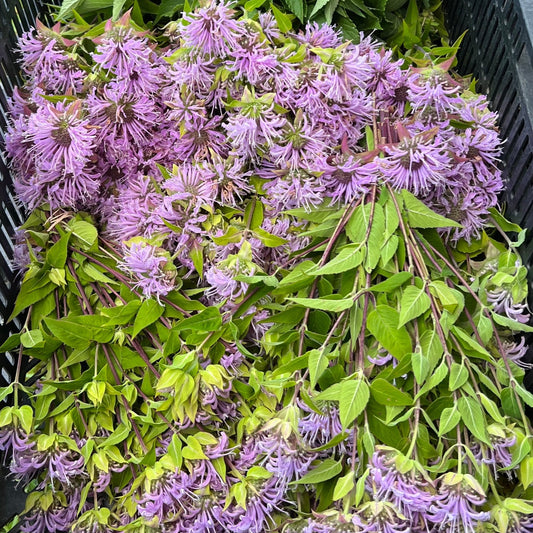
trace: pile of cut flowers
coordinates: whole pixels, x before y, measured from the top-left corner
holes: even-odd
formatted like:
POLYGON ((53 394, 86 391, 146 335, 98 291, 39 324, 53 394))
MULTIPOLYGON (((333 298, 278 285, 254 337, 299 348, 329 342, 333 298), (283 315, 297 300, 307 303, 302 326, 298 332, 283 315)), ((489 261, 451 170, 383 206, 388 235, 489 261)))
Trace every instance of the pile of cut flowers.
POLYGON ((495 119, 485 99, 449 73, 452 60, 409 68, 368 36, 355 43, 343 41, 333 26, 312 24, 292 34, 280 15, 238 13, 224 3, 214 3, 185 14, 160 36, 139 29, 128 16, 92 28, 39 26, 19 40, 27 83, 13 94, 7 144, 18 197, 31 214, 17 235, 15 260, 23 278, 13 317, 26 310, 24 328, 5 342, 1 350, 32 361, 31 372, 0 392, 13 403, 0 411, 0 449, 12 475, 28 493, 20 527, 24 532, 284 532, 533 532, 533 449, 525 405, 533 406, 533 395, 523 387, 528 320, 526 271, 516 251, 525 234, 498 212, 498 193, 504 188, 497 160, 502 150, 495 119))

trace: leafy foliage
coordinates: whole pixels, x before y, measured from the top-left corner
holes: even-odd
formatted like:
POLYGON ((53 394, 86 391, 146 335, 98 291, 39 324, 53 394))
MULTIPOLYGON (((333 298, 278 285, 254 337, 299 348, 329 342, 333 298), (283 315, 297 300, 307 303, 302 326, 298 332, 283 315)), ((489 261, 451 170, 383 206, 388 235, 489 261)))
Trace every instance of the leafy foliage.
MULTIPOLYGON (((276 19, 282 30, 298 29, 309 22, 335 24, 342 32, 345 38, 358 42, 360 32, 373 32, 387 44, 411 55, 420 56, 420 47, 440 46, 447 37, 440 1, 432 0, 282 0, 275 2, 264 0, 241 0, 235 5, 237 9, 243 8, 249 12, 270 10, 276 15, 276 19)), ((133 20, 142 27, 153 29, 163 26, 183 13, 187 13, 197 6, 197 1, 179 0, 64 0, 57 13, 57 20, 64 21, 75 20, 83 25, 96 19, 105 20, 111 17, 116 20, 127 10, 131 10, 133 20)))

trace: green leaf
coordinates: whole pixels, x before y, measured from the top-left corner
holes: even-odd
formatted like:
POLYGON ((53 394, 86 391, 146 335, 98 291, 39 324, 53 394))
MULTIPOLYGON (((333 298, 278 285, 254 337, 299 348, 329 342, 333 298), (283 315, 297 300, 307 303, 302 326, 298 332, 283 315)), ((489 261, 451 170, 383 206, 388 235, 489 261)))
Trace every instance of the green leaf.
POLYGON ((21 344, 20 337, 21 339, 21 335, 20 333, 16 333, 9 336, 5 342, 0 346, 0 353, 8 352, 11 351, 16 348, 21 344))
POLYGON ((292 23, 290 17, 283 13, 273 4, 271 4, 271 9, 280 30, 283 33, 289 32, 292 28, 292 23))
POLYGON ((494 322, 513 331, 533 332, 533 327, 519 322, 510 318, 498 314, 493 311, 491 311, 494 322))
POLYGON ((314 15, 324 7, 326 6, 329 0, 317 0, 313 9, 309 17, 311 19, 312 19, 314 15))
POLYGON ((357 506, 360 504, 366 491, 366 481, 370 473, 368 468, 361 477, 357 480, 356 485, 356 491, 354 504, 357 506))
POLYGON ((114 334, 114 330, 110 328, 106 328, 103 324, 99 325, 98 320, 106 317, 88 316, 70 316, 60 319, 45 318, 44 321, 46 325, 57 339, 67 345, 73 348, 86 348, 91 341, 102 343, 106 343, 110 342, 114 334))
POLYGON ((354 303, 352 298, 344 299, 309 298, 288 298, 288 300, 302 306, 307 308, 318 309, 325 311, 337 312, 341 312, 352 307, 354 303))
POLYGON ((413 277, 412 273, 403 271, 394 274, 385 280, 368 288, 372 292, 378 292, 387 293, 391 292, 395 290, 401 286, 413 277))
POLYGON ((348 245, 341 249, 339 253, 331 260, 323 266, 314 268, 306 272, 306 273, 314 276, 319 275, 338 274, 355 268, 362 263, 364 256, 364 251, 360 249, 360 245, 348 245))
POLYGON ((414 228, 434 228, 457 227, 462 227, 459 223, 442 216, 436 213, 428 207, 411 193, 403 188, 401 193, 410 226, 414 228))
POLYGON ((102 442, 101 446, 110 446, 115 445, 125 440, 131 433, 131 429, 123 423, 120 423, 117 427, 113 432, 113 433, 102 442))
POLYGON ((73 235, 76 236, 80 243, 83 250, 89 250, 93 246, 97 239, 98 235, 97 228, 96 230, 95 226, 85 221, 77 220, 69 225, 73 235))
POLYGON ((454 335, 461 345, 468 353, 469 355, 480 358, 487 361, 492 361, 493 359, 489 352, 473 338, 468 334, 461 328, 457 326, 451 326, 450 330, 454 335))
POLYGON ((385 224, 385 217, 383 209, 380 204, 374 204, 374 209, 372 217, 372 223, 366 247, 365 270, 369 273, 373 271, 379 262, 381 255, 381 250, 385 242, 385 233, 386 229, 385 224))
POLYGON ((21 334, 20 339, 21 344, 26 348, 31 348, 45 341, 41 331, 37 329, 33 329, 25 332, 21 334))
POLYGON ((336 23, 342 30, 343 35, 346 40, 349 40, 355 43, 358 43, 360 39, 360 34, 358 29, 354 22, 350 18, 342 16, 336 16, 336 23))
MULTIPOLYGON (((508 232, 514 232, 520 234, 523 232, 522 228, 518 225, 507 220, 497 209, 493 208, 489 208, 490 215, 494 221, 503 231, 508 232)), ((518 247, 523 243, 513 243, 513 246, 518 247)))
POLYGON ((419 385, 423 384, 426 378, 429 373, 430 368, 430 364, 428 358, 423 354, 418 352, 412 353, 411 359, 413 372, 416 380, 419 385))
POLYGON ((309 352, 301 356, 294 358, 292 358, 289 362, 278 367, 273 371, 272 376, 274 378, 286 373, 290 373, 291 374, 296 371, 308 367, 309 352))
POLYGON ((336 461, 331 458, 327 458, 317 467, 310 471, 297 481, 293 481, 292 484, 317 484, 331 479, 339 474, 342 470, 342 460, 336 461))
POLYGON ((102 316, 108 317, 107 324, 110 325, 124 325, 130 323, 133 318, 141 306, 141 300, 133 300, 124 305, 118 305, 114 307, 102 308, 102 316))
POLYGON ((530 407, 533 407, 533 394, 528 391, 525 389, 519 384, 515 382, 515 389, 518 394, 523 401, 530 407))
POLYGON ((439 424, 439 437, 447 433, 456 427, 460 422, 461 416, 456 405, 450 408, 446 408, 442 411, 439 424))
POLYGON ((56 289, 56 285, 50 282, 46 272, 42 272, 42 278, 40 275, 28 280, 24 280, 16 300, 14 308, 9 320, 10 321, 15 317, 23 310, 32 305, 46 298, 50 293, 56 289))
MULTIPOLYGON (((527 502, 522 499, 512 498, 506 498, 503 503, 503 506, 508 510, 514 513, 521 513, 521 514, 533 516, 533 504, 527 502)), ((527 485, 524 483, 525 488, 533 483, 533 458, 528 458, 528 465, 527 467, 529 471, 528 479, 529 481, 527 485)), ((523 475, 521 477, 522 481, 524 481, 523 475)))
POLYGON ((427 358, 429 362, 429 368, 428 372, 431 373, 439 362, 444 352, 444 347, 443 347, 438 334, 433 328, 428 330, 424 331, 420 337, 420 347, 421 351, 427 358))
POLYGON ((339 412, 341 424, 346 428, 364 411, 369 399, 369 387, 364 379, 356 379, 354 380, 346 380, 341 383, 339 394, 339 412))
POLYGON ((126 0, 113 0, 113 8, 112 17, 114 21, 118 20, 122 12, 124 5, 126 2, 126 0))
POLYGON ((312 451, 318 452, 320 451, 324 451, 332 448, 336 446, 348 438, 349 434, 348 432, 344 432, 334 436, 332 439, 325 444, 317 448, 313 448, 312 451))
POLYGON ((265 246, 273 248, 286 244, 287 240, 283 238, 276 235, 270 233, 266 231, 261 228, 256 228, 253 232, 254 234, 265 246))
POLYGON ((510 387, 502 389, 501 396, 502 407, 505 414, 516 419, 520 419, 521 417, 520 407, 514 392, 510 387))
POLYGON ((303 0, 285 0, 285 2, 292 12, 301 22, 304 22, 304 5, 303 0))
POLYGON ((400 240, 398 236, 393 235, 387 241, 382 248, 381 253, 381 263, 383 267, 389 264, 394 257, 398 250, 398 257, 400 258, 400 262, 402 262, 401 257, 405 252, 405 248, 403 244, 403 240, 400 240))
POLYGON ((459 364, 455 362, 451 365, 450 371, 449 382, 449 390, 454 391, 463 386, 467 382, 469 375, 468 371, 464 364, 464 363, 459 364))
POLYGON ((67 233, 62 236, 46 253, 46 263, 51 266, 57 268, 63 268, 65 265, 67 257, 69 239, 70 235, 67 233))
POLYGON ((479 397, 481 402, 486 412, 491 416, 494 421, 503 425, 505 424, 505 419, 501 414, 499 408, 494 401, 490 399, 484 394, 480 392, 479 397))
POLYGON ((412 341, 405 327, 399 327, 399 313, 394 309, 385 305, 378 305, 373 311, 369 313, 367 320, 367 327, 370 332, 383 347, 396 358, 400 360, 407 354, 412 353, 412 341))
POLYGON ((5 398, 12 394, 13 392, 14 387, 12 383, 9 386, 5 387, 0 387, 0 402, 3 402, 5 398))
POLYGON ((267 0, 249 0, 245 3, 244 7, 246 11, 250 12, 262 6, 266 1, 267 0))
POLYGON ((326 353, 326 349, 315 349, 308 352, 308 356, 309 372, 311 387, 314 388, 323 372, 325 371, 329 364, 329 360, 326 353))
POLYGON ((370 390, 371 388, 372 397, 380 404, 388 406, 409 406, 413 404, 413 398, 407 393, 400 390, 384 379, 380 378, 376 378, 371 384, 370 390))
POLYGON ((204 262, 203 251, 203 247, 194 242, 189 250, 189 254, 192 261, 195 269, 200 277, 201 279, 203 276, 203 270, 204 262))
POLYGON ((447 284, 439 280, 435 280, 430 283, 429 286, 431 293, 439 299, 441 303, 444 308, 453 313, 460 304, 461 303, 455 294, 455 291, 450 288, 447 284))
POLYGON ((219 309, 212 306, 194 315, 176 323, 174 327, 174 331, 180 331, 188 329, 199 332, 207 332, 218 331, 222 325, 222 318, 219 309))
POLYGON ((73 10, 77 8, 84 0, 63 0, 61 7, 57 16, 58 20, 65 20, 71 16, 73 10))
POLYGON ((410 285, 403 291, 400 304, 399 326, 403 326, 403 325, 424 313, 430 308, 430 299, 423 289, 418 288, 414 285, 410 285))
POLYGON ((347 494, 351 492, 355 486, 354 477, 354 472, 350 470, 345 476, 340 477, 337 481, 333 494, 333 500, 336 501, 344 498, 347 494))
POLYGON ((144 329, 158 320, 164 312, 164 307, 155 300, 153 299, 148 299, 143 301, 137 313, 133 327, 132 337, 134 337, 144 329))
POLYGON ((49 278, 51 282, 58 286, 65 286, 66 284, 66 274, 64 269, 62 267, 61 269, 57 268, 52 268, 49 273, 49 278))
POLYGON ((186 459, 193 460, 204 459, 204 460, 208 459, 204 452, 200 443, 194 436, 189 436, 186 441, 187 445, 182 451, 183 457, 186 459))
POLYGON ((33 411, 31 407, 27 405, 24 405, 19 408, 17 412, 17 417, 20 422, 22 427, 27 434, 31 434, 33 431, 33 411))
POLYGON ((184 4, 183 0, 162 0, 158 7, 157 15, 154 23, 157 24, 161 18, 172 18, 177 11, 182 9, 184 4))
POLYGON ((462 419, 468 430, 479 440, 490 446, 492 445, 486 431, 486 421, 482 410, 478 403, 473 398, 467 397, 460 397, 458 400, 457 406, 462 419))
POLYGON ((429 391, 437 387, 445 378, 448 374, 448 369, 446 361, 442 360, 441 364, 439 366, 433 373, 417 394, 415 398, 419 398, 426 394, 429 391))

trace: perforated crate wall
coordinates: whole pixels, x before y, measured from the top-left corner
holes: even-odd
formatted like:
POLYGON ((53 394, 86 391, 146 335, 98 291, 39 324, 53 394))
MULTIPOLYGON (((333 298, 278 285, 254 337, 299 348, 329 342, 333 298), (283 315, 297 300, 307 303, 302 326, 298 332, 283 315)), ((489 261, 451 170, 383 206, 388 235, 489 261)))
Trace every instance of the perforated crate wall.
MULTIPOLYGON (((51 22, 48 8, 39 0, 0 0, 0 345, 12 332, 20 329, 19 319, 11 324, 5 324, 12 310, 18 289, 18 284, 10 264, 13 248, 11 239, 16 227, 21 224, 23 217, 22 211, 16 204, 11 178, 3 149, 6 130, 6 115, 9 97, 13 91, 13 87, 21 83, 21 78, 17 63, 17 55, 15 51, 18 36, 33 26, 38 15, 46 23, 51 22)), ((0 387, 12 382, 16 371, 17 354, 7 353, 0 361, 0 387)))
POLYGON ((533 307, 533 96, 533 0, 446 0, 444 4, 448 28, 453 40, 467 30, 458 55, 458 63, 461 74, 473 74, 478 81, 478 89, 488 95, 493 109, 499 111, 501 134, 505 140, 504 153, 505 173, 507 191, 503 199, 506 216, 529 230, 525 243, 520 250, 524 262, 529 269, 530 293, 530 306, 533 307))

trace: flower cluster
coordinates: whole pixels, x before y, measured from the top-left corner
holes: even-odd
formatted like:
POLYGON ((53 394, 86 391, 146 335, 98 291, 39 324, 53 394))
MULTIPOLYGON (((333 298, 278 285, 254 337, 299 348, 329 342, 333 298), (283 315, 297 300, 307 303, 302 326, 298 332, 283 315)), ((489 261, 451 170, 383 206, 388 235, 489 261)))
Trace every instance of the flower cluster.
POLYGON ((209 301, 235 301, 247 286, 233 279, 257 269, 269 272, 274 264, 291 265, 290 253, 306 245, 296 222, 283 213, 289 209, 312 209, 324 204, 348 204, 368 194, 375 183, 412 191, 435 209, 463 225, 450 233, 451 240, 476 238, 503 184, 496 163, 500 148, 494 118, 483 97, 461 97, 461 87, 447 74, 445 65, 422 70, 406 69, 376 42, 364 37, 359 44, 344 43, 332 27, 312 24, 303 33, 289 37, 271 31, 273 24, 266 14, 257 21, 240 18, 226 4, 214 4, 186 15, 176 26, 170 48, 158 48, 148 36, 135 30, 126 15, 116 23, 108 22, 89 53, 80 39, 63 39, 59 26, 50 31, 42 26, 21 38, 22 65, 30 77, 27 86, 14 94, 7 144, 21 201, 30 208, 46 203, 52 208, 82 208, 100 217, 111 240, 123 242, 135 237, 147 240, 124 246, 124 271, 137 277, 145 296, 165 296, 173 285, 173 269, 162 251, 167 249, 180 270, 203 275, 209 301), (229 208, 240 210, 258 195, 264 209, 254 229, 228 235, 227 221, 213 216, 214 209, 229 208), (254 267, 226 259, 231 248, 236 255, 246 242, 253 250, 254 267), (374 152, 365 143, 365 132, 377 122, 374 152), (163 250, 153 255, 153 238, 163 250))
MULTIPOLYGON (((523 268, 483 232, 502 187, 496 119, 483 96, 473 95, 449 74, 450 62, 410 68, 370 37, 346 43, 334 27, 312 23, 298 33, 283 33, 271 13, 238 16, 229 4, 211 2, 181 17, 163 36, 140 31, 127 14, 84 35, 79 28, 42 27, 23 36, 19 45, 27 84, 13 95, 6 143, 19 200, 35 214, 18 236, 16 256, 20 268, 32 263, 26 280, 30 314, 20 337, 21 351, 41 360, 35 370, 35 418, 15 407, 0 419, 0 447, 16 480, 33 487, 22 530, 38 533, 154 530, 171 533, 193 533, 474 532, 489 523, 493 486, 524 476, 517 464, 529 453, 518 397, 530 399, 519 383, 526 341, 512 338, 513 330, 528 331, 523 268), (502 412, 493 400, 496 392, 506 399, 502 412), (467 381, 477 372, 479 384, 467 381)), ((501 514, 515 530, 530 531, 531 519, 510 507, 501 514)))

